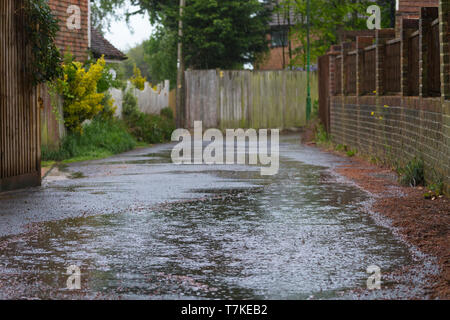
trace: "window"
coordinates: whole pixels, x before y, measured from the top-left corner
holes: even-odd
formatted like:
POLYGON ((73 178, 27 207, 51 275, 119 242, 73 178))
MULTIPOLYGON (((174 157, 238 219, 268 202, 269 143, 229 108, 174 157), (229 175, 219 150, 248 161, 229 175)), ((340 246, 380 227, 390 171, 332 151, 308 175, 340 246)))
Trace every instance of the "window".
POLYGON ((287 32, 284 30, 277 30, 271 32, 271 46, 274 47, 287 47, 288 45, 288 41, 287 32))

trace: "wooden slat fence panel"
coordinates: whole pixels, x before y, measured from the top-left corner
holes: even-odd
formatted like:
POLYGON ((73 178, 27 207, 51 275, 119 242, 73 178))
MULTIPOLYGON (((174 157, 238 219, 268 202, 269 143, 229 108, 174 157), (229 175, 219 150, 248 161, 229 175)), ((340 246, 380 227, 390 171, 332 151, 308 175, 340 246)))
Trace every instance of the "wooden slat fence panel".
POLYGON ((376 88, 376 46, 372 46, 364 49, 363 58, 364 61, 362 73, 362 88, 361 90, 363 94, 369 94, 373 95, 376 88))
POLYGON ((334 95, 338 95, 342 93, 342 56, 338 56, 335 60, 335 80, 334 95))
POLYGON ((401 93, 401 40, 397 39, 387 43, 386 46, 386 56, 384 72, 386 93, 401 93))
POLYGON ((40 185, 40 142, 39 117, 37 103, 36 90, 29 81, 27 74, 27 64, 31 51, 26 42, 24 31, 25 20, 22 9, 24 0, 1 0, 0 5, 0 191, 31 186, 40 185))
MULTIPOLYGON (((249 128, 259 129, 264 128, 278 128, 282 129, 305 126, 306 122, 306 104, 307 82, 306 72, 298 71, 231 71, 209 70, 189 70, 185 72, 186 94, 186 128, 192 128, 195 121, 203 121, 203 128, 218 128, 222 129, 249 128)), ((314 102, 318 97, 317 73, 311 72, 311 97, 314 102)))
POLYGON ((413 96, 419 96, 420 69, 420 36, 419 32, 415 32, 409 37, 408 42, 408 95, 413 96))
POLYGON ((356 76, 357 68, 357 54, 355 50, 347 55, 345 62, 344 71, 345 69, 345 93, 351 95, 352 95, 356 94, 357 88, 357 74, 356 76))

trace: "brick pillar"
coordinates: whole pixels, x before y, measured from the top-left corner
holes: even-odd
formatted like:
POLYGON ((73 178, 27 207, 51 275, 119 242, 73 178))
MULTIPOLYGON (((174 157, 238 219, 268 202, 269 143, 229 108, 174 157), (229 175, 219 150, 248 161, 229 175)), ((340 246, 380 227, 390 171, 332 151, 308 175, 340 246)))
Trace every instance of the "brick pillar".
POLYGON ((401 42, 401 88, 402 96, 409 96, 408 78, 409 48, 409 39, 411 34, 418 30, 419 26, 419 21, 416 19, 402 19, 401 22, 402 23, 400 32, 401 42))
POLYGON ((328 53, 328 54, 330 58, 329 68, 330 66, 329 75, 330 73, 329 81, 330 87, 329 85, 330 92, 330 96, 334 95, 334 94, 336 90, 336 70, 335 66, 336 60, 336 56, 340 54, 341 48, 341 47, 337 45, 333 45, 328 53))
POLYGON ((425 97, 429 96, 428 77, 428 66, 429 47, 428 49, 429 38, 431 34, 431 25, 433 21, 438 17, 438 8, 433 8, 425 7, 421 9, 421 16, 419 25, 420 35, 420 64, 420 74, 419 97, 425 97))
POLYGON ((450 100, 450 0, 441 0, 439 10, 441 47, 440 51, 441 55, 441 90, 442 96, 444 100, 450 100))
MULTIPOLYGON (((441 56, 441 90, 443 110, 443 118, 442 132, 444 141, 443 146, 443 151, 442 153, 446 159, 450 159, 450 83, 450 0, 441 0, 439 9, 441 46, 440 50, 441 56)), ((450 169, 447 165, 443 170, 446 193, 450 196, 450 169)))

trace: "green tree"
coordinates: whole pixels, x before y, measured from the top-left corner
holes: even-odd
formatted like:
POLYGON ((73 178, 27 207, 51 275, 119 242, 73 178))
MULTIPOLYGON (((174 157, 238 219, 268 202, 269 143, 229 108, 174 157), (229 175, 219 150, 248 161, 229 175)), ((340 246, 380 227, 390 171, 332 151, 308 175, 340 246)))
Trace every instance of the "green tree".
POLYGON ((191 0, 186 7, 184 18, 184 36, 183 41, 186 63, 190 68, 199 69, 221 68, 223 69, 242 68, 244 64, 254 62, 259 54, 268 50, 268 44, 266 38, 270 13, 258 0, 223 0, 219 1, 213 0, 191 0))
MULTIPOLYGON (((183 40, 186 66, 192 68, 242 68, 245 63, 253 63, 260 54, 268 50, 266 38, 270 13, 262 3, 257 0, 187 0, 183 17, 184 27, 184 35, 183 40)), ((148 12, 150 16, 151 22, 158 23, 164 30, 151 39, 148 46, 150 55, 156 55, 153 49, 170 44, 176 48, 179 16, 179 0, 130 0, 130 4, 138 6, 138 11, 128 12, 126 16, 148 12)), ((124 4, 126 0, 94 0, 93 11, 95 15, 94 21, 99 21, 107 17, 109 13, 114 14, 114 9, 124 4)), ((173 58, 171 54, 165 60, 165 72, 173 69, 173 58)), ((170 54, 174 50, 170 49, 170 54)))
POLYGON ((141 71, 142 75, 148 79, 148 81, 153 81, 152 75, 150 71, 150 67, 146 59, 145 42, 132 48, 126 52, 128 59, 124 61, 121 65, 123 68, 124 78, 128 79, 132 77, 134 73, 134 66, 136 65, 141 71))
POLYGON ((144 60, 152 77, 152 81, 156 84, 166 80, 170 80, 171 86, 173 89, 176 85, 177 63, 177 34, 169 29, 161 27, 159 27, 149 40, 143 43, 144 55, 144 60))
MULTIPOLYGON (((314 0, 310 2, 310 21, 311 61, 313 62, 327 51, 331 45, 337 43, 339 32, 346 30, 362 30, 367 29, 367 8, 375 2, 368 0, 314 0)), ((298 40, 300 44, 294 51, 295 57, 291 62, 292 65, 306 67, 307 27, 307 0, 282 0, 277 10, 283 11, 286 7, 290 8, 295 18, 294 25, 290 34, 293 40, 298 40)), ((383 27, 388 27, 390 23, 390 14, 388 18, 385 10, 390 9, 390 2, 385 0, 378 3, 381 7, 383 11, 383 27)))

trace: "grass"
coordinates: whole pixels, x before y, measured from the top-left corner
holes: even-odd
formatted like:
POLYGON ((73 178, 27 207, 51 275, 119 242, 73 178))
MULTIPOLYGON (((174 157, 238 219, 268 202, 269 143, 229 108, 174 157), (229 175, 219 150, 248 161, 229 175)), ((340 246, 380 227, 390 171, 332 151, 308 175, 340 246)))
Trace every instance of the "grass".
POLYGON ((347 156, 350 157, 354 157, 356 155, 357 151, 356 149, 354 150, 348 150, 346 153, 347 156))
POLYGON ((70 133, 64 138, 59 149, 55 150, 42 147, 42 167, 50 167, 58 163, 58 165, 106 158, 116 154, 128 151, 137 147, 142 148, 148 147, 154 143, 161 143, 170 140, 173 131, 175 127, 172 111, 168 108, 163 109, 160 115, 151 115, 145 114, 137 110, 137 106, 133 106, 132 110, 128 114, 124 114, 124 120, 114 119, 107 120, 101 119, 94 119, 91 123, 84 126, 82 134, 70 133))
POLYGON ((42 161, 41 163, 41 167, 44 168, 49 168, 56 164, 56 161, 42 161))
POLYGON ((330 144, 331 139, 330 138, 323 125, 321 123, 317 125, 315 133, 315 142, 319 145, 326 145, 330 144))
POLYGON ((399 183, 403 185, 413 187, 425 184, 424 171, 424 163, 422 159, 414 158, 408 162, 404 167, 397 167, 396 170, 399 176, 399 183))
POLYGON ((322 124, 320 124, 316 126, 315 135, 315 140, 316 144, 321 146, 333 148, 333 145, 335 151, 344 152, 349 157, 353 157, 357 154, 357 150, 355 149, 350 149, 345 145, 340 144, 334 145, 334 144, 331 139, 329 135, 322 124))
POLYGON ((42 154, 42 159, 47 163, 51 163, 51 161, 63 161, 68 163, 82 161, 104 158, 112 155, 134 149, 137 143, 133 136, 128 132, 126 126, 119 120, 113 119, 111 120, 94 120, 89 124, 84 126, 83 134, 69 133, 63 140, 61 146, 58 150, 50 150, 43 147, 42 154))

